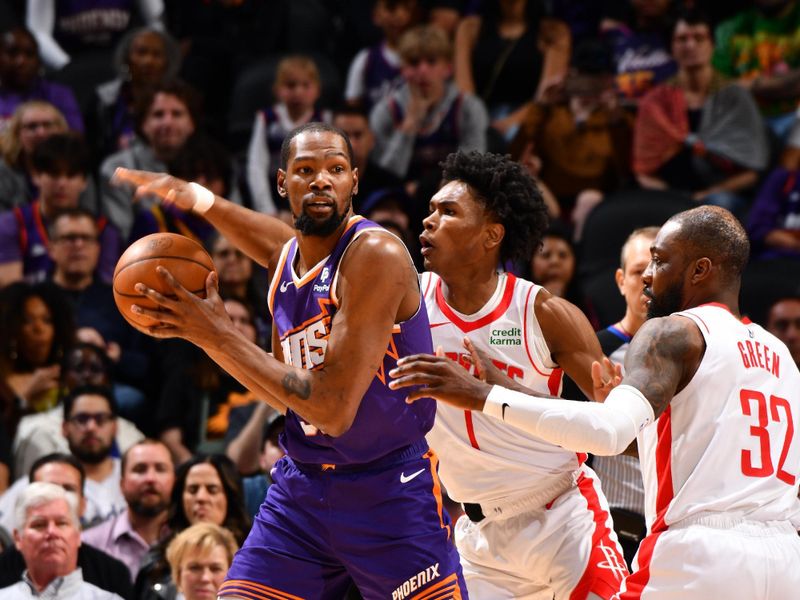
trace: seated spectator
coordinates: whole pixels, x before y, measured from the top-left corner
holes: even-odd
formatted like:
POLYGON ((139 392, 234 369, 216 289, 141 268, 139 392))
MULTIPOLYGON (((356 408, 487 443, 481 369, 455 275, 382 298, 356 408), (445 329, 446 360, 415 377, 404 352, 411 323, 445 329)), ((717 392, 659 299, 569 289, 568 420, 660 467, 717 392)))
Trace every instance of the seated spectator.
POLYGON ((570 31, 564 23, 555 19, 544 17, 542 3, 532 0, 513 0, 502 2, 483 2, 482 7, 477 14, 468 16, 461 20, 455 36, 455 81, 461 91, 476 94, 486 105, 494 128, 500 132, 509 140, 513 138, 535 96, 543 91, 542 87, 561 81, 566 76, 570 55, 570 31))
POLYGON ((452 72, 452 50, 450 42, 445 33, 433 26, 417 26, 402 35, 398 49, 402 62, 403 85, 375 106, 370 115, 370 126, 376 138, 375 156, 376 162, 405 181, 412 182, 409 187, 410 196, 415 194, 418 182, 426 178, 438 178, 440 174, 439 163, 450 153, 460 149, 486 151, 488 116, 482 102, 473 95, 462 93, 450 79, 452 72))
POLYGON ((69 127, 73 131, 82 132, 84 128, 81 113, 71 88, 47 80, 42 75, 43 68, 41 62, 37 43, 31 32, 22 27, 16 27, 0 34, 0 120, 5 121, 10 118, 17 106, 30 100, 42 100, 55 106, 65 117, 69 127))
POLYGON ((268 283, 266 270, 253 262, 251 258, 238 249, 220 233, 214 233, 207 246, 217 271, 220 294, 225 298, 243 301, 241 308, 237 311, 239 315, 249 315, 249 322, 255 326, 257 344, 268 350, 271 346, 272 323, 267 300, 268 283))
POLYGON ((401 179, 386 169, 380 166, 374 159, 372 152, 375 146, 375 136, 370 128, 368 114, 359 108, 341 107, 334 111, 332 124, 346 133, 350 141, 353 152, 353 167, 358 168, 358 192, 354 198, 354 211, 361 214, 361 206, 374 192, 388 188, 399 188, 403 185, 401 179))
POLYGON ((79 208, 63 212, 55 218, 50 228, 51 245, 48 252, 55 266, 51 278, 61 291, 69 304, 78 333, 78 338, 95 344, 104 349, 113 366, 114 392, 120 414, 138 423, 145 421, 146 405, 146 393, 152 386, 149 381, 151 365, 152 340, 129 325, 121 315, 115 304, 111 285, 101 280, 98 271, 100 254, 97 223, 91 214, 79 208))
POLYGON ((121 467, 122 471, 120 486, 127 505, 127 509, 104 522, 82 533, 82 541, 103 551, 125 563, 130 572, 132 580, 136 578, 143 559, 150 548, 163 539, 166 532, 166 518, 175 477, 174 467, 168 448, 158 441, 145 439, 135 444, 123 455, 121 467))
MULTIPOLYGON (((68 132, 67 123, 62 113, 52 104, 39 100, 32 100, 18 106, 5 126, 0 137, 0 153, 2 157, 0 164, 0 208, 7 209, 28 203, 38 196, 38 191, 33 180, 31 165, 31 157, 36 146, 52 134, 68 132)), ((91 209, 95 198, 83 198, 81 203, 91 209)))
MULTIPOLYGON (((169 173, 183 180, 196 182, 211 190, 216 194, 241 204, 237 179, 232 158, 224 146, 205 135, 195 132, 186 142, 177 154, 168 164, 169 173)), ((215 230, 203 217, 192 212, 185 212, 173 205, 165 205, 161 203, 151 203, 144 205, 140 203, 134 207, 134 220, 129 238, 129 243, 152 233, 165 232, 179 233, 204 245, 212 236, 215 230)))
POLYGON ((575 251, 567 231, 559 227, 551 227, 544 235, 541 247, 535 251, 530 263, 531 277, 532 281, 544 287, 555 296, 572 300, 569 296, 574 282, 576 259, 575 251))
POLYGON ((616 74, 616 87, 623 97, 625 103, 634 105, 646 92, 674 75, 676 71, 676 65, 670 53, 669 42, 669 27, 671 20, 670 12, 672 0, 634 1, 620 3, 607 3, 612 10, 600 22, 600 30, 611 45, 616 74), (623 9, 617 10, 615 4, 623 9))
POLYGON ((795 0, 755 0, 732 17, 718 25, 714 33, 715 45, 713 60, 714 67, 725 76, 736 80, 750 90, 757 101, 773 133, 780 139, 784 139, 792 124, 800 95, 799 79, 800 73, 800 41, 796 35, 800 25, 800 3, 795 0))
POLYGON ((374 105, 402 83, 400 68, 400 58, 397 51, 398 42, 403 33, 414 24, 417 16, 417 0, 376 0, 372 10, 372 22, 382 33, 382 38, 378 43, 360 50, 353 59, 349 66, 344 98, 349 105, 360 108, 368 114, 374 105))
POLYGON ((256 112, 247 154, 247 168, 246 175, 253 209, 266 214, 277 215, 290 220, 288 201, 273 193, 277 188, 277 168, 283 165, 280 155, 283 138, 293 129, 312 121, 331 122, 330 112, 315 107, 321 92, 319 71, 312 58, 298 55, 284 58, 278 65, 273 86, 273 92, 276 103, 256 112))
MULTIPOLYGON (((222 452, 224 448, 224 437, 229 428, 229 416, 232 409, 259 401, 255 395, 213 362, 202 350, 182 340, 174 340, 168 346, 169 362, 164 365, 165 378, 157 411, 156 420, 159 437, 170 449, 177 465, 185 462, 196 452, 222 452)), ((247 308, 242 300, 229 298, 224 301, 225 308, 237 329, 252 342, 256 342, 256 330, 252 320, 252 310, 247 308)))
POLYGON ((33 285, 21 282, 5 287, 0 293, 0 374, 2 381, 0 388, 3 410, 3 419, 13 438, 20 416, 26 413, 43 411, 55 406, 58 398, 59 360, 71 345, 74 333, 74 326, 69 312, 59 291, 54 286, 45 283, 33 285))
POLYGON ((584 40, 576 49, 572 58, 570 70, 562 86, 549 88, 547 95, 530 107, 510 148, 512 158, 530 165, 531 161, 539 161, 538 177, 558 200, 562 217, 566 221, 572 219, 579 230, 588 209, 579 210, 589 199, 597 199, 626 185, 630 179, 630 151, 633 119, 620 105, 613 81, 613 69, 608 46, 601 39, 584 40), (572 216, 573 207, 577 213, 572 216))
POLYGON ((402 188, 389 188, 376 191, 366 198, 362 204, 361 211, 366 218, 375 222, 396 235, 404 243, 420 272, 423 268, 418 238, 419 232, 418 226, 426 215, 420 214, 421 210, 414 210, 417 208, 402 188))
POLYGON ((215 597, 224 580, 228 569, 239 546, 229 531, 211 523, 198 523, 183 531, 174 538, 167 549, 166 556, 170 567, 172 578, 178 591, 185 600, 204 600, 215 597))
POLYGON ((753 257, 759 259, 767 259, 779 257, 789 257, 800 258, 800 184, 800 169, 789 170, 779 165, 765 179, 748 214, 747 229, 752 245, 753 257))
POLYGON ((227 446, 226 453, 235 463, 240 473, 250 473, 242 480, 244 497, 248 514, 255 516, 264 500, 267 488, 272 484, 271 470, 275 464, 285 453, 278 442, 285 425, 285 417, 271 409, 264 401, 242 409, 237 409, 232 412, 231 419, 235 418, 235 411, 250 412, 250 417, 246 424, 227 446))
POLYGON ((231 532, 238 545, 242 544, 249 530, 250 522, 244 504, 240 479, 232 462, 223 455, 200 456, 192 458, 178 468, 170 506, 168 525, 171 535, 149 552, 135 582, 134 595, 138 600, 155 600, 172 597, 175 589, 165 555, 165 550, 175 535, 198 523, 213 523, 231 532))
MULTIPOLYGON (((181 149, 200 123, 199 100, 196 92, 185 83, 174 81, 155 85, 136 109, 136 127, 137 139, 126 149, 111 155, 103 161, 100 168, 101 190, 101 211, 120 231, 124 240, 129 238, 134 219, 133 190, 111 184, 111 179, 117 167, 163 172, 167 170, 167 163, 176 157, 181 149)), ((148 199, 140 199, 139 206, 148 206, 148 199)))
POLYGON ((22 576, 22 581, 0 590, 0 596, 11 599, 17 598, 21 599, 41 596, 67 599, 90 598, 94 599, 123 600, 120 596, 104 590, 84 580, 78 564, 78 552, 80 545, 80 532, 76 496, 51 483, 38 482, 30 485, 22 493, 16 505, 14 539, 24 559, 26 568, 22 576))
POLYGON ((656 87, 640 101, 634 134, 633 167, 640 185, 649 189, 674 189, 686 191, 697 202, 725 207, 741 217, 749 204, 748 194, 757 181, 759 171, 766 167, 768 160, 768 146, 766 132, 756 106, 749 93, 740 86, 728 83, 713 67, 711 61, 713 49, 710 24, 705 16, 696 11, 687 11, 678 16, 672 34, 672 51, 679 68, 677 75, 669 81, 656 87))
MULTIPOLYGON (((47 229, 60 211, 78 208, 81 194, 86 188, 90 175, 89 154, 84 142, 73 134, 58 134, 49 137, 37 146, 32 157, 32 173, 40 194, 31 204, 15 207, 9 212, 0 215, 0 286, 23 278, 32 282, 42 281, 52 272, 53 263, 48 253, 50 242, 47 229)), ((110 283, 116 262, 121 253, 120 233, 103 219, 98 224, 99 264, 98 273, 101 279, 110 283)))
POLYGON ((88 126, 96 159, 101 159, 129 147, 135 141, 135 108, 147 95, 151 86, 158 85, 175 77, 180 67, 181 57, 177 42, 165 32, 153 27, 142 27, 129 32, 119 42, 114 53, 114 65, 118 73, 117 77, 96 87, 92 105, 88 112, 88 126))
POLYGON ((800 296, 780 298, 773 303, 769 310, 766 325, 766 329, 786 344, 796 365, 800 368, 800 296))
MULTIPOLYGON (((124 598, 129 598, 132 591, 132 585, 127 567, 120 561, 93 547, 83 543, 78 550, 78 564, 84 580, 102 589, 115 593, 124 598)), ((30 473, 30 482, 45 482, 57 485, 77 498, 78 516, 82 522, 86 505, 84 494, 85 474, 82 466, 73 455, 57 453, 43 457, 32 466, 30 473)), ((20 581, 26 567, 24 557, 16 547, 12 546, 0 554, 0 588, 8 586, 20 581)), ((14 507, 19 494, 14 494, 13 498, 6 496, 0 497, 0 518, 4 527, 14 528, 14 507)), ((24 486, 28 487, 28 477, 24 486)))
MULTIPOLYGON (((63 432, 64 414, 63 405, 59 404, 48 411, 25 416, 20 420, 13 446, 15 473, 25 473, 36 460, 45 455, 55 452, 69 452, 69 443, 63 432)), ((62 398, 78 387, 89 385, 112 388, 116 392, 117 386, 113 384, 111 373, 113 367, 103 348, 90 343, 78 341, 65 352, 61 362, 61 372, 58 384, 62 398)), ((117 432, 114 438, 115 448, 123 452, 144 437, 134 424, 124 418, 117 416, 117 432)))

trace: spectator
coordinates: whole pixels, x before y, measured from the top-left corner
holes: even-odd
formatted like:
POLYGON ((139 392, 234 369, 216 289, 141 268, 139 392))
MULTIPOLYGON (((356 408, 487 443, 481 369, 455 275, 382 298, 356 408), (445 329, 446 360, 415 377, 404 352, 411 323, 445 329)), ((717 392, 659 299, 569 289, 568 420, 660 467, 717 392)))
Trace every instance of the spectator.
POLYGON ((770 308, 767 319, 766 328, 773 334, 786 344, 791 353, 794 362, 800 367, 800 296, 781 298, 774 302, 770 308))
POLYGON ((40 596, 62 599, 107 599, 122 600, 118 595, 101 589, 83 579, 81 570, 78 566, 78 552, 80 541, 77 500, 75 495, 54 484, 40 482, 32 484, 23 491, 16 507, 14 536, 16 545, 24 557, 26 569, 20 582, 0 590, 0 596, 10 599, 22 599, 40 596))
POLYGON ((540 95, 545 87, 563 81, 569 65, 571 40, 568 27, 561 21, 543 16, 542 3, 535 0, 512 0, 501 2, 484 2, 480 11, 461 20, 455 37, 455 81, 461 91, 476 94, 486 105, 494 127, 509 140, 513 138, 535 96, 540 95))
POLYGON ((768 160, 768 147, 766 133, 756 106, 749 94, 740 86, 727 84, 711 63, 713 48, 710 24, 704 15, 696 11, 686 11, 679 16, 672 31, 672 51, 679 69, 675 78, 653 89, 640 103, 634 133, 633 167, 639 182, 644 188, 655 189, 671 188, 688 192, 696 202, 721 206, 742 217, 749 201, 747 194, 757 181, 758 171, 766 167, 768 160))
POLYGON ((152 341, 129 325, 121 315, 115 304, 111 285, 100 279, 98 269, 100 253, 97 222, 90 213, 78 208, 63 212, 55 218, 50 228, 51 243, 49 252, 54 268, 51 278, 62 292, 70 307, 80 340, 91 342, 104 349, 112 364, 115 396, 120 414, 138 423, 145 422, 146 402, 145 392, 150 389, 147 379, 150 374, 150 353, 152 349, 152 341))
POLYGON ((349 105, 363 109, 368 113, 374 105, 402 83, 400 68, 401 62, 397 49, 400 37, 413 25, 417 15, 417 0, 376 0, 372 12, 372 20, 375 26, 381 30, 382 38, 379 42, 358 52, 351 62, 348 70, 347 81, 344 98, 349 105))
POLYGON ((800 94, 800 55, 796 33, 800 25, 800 3, 795 0, 755 0, 752 4, 719 25, 715 32, 716 47, 713 58, 714 67, 725 76, 737 80, 749 89, 758 102, 774 134, 783 140, 791 127, 800 94))
MULTIPOLYGON (((402 35, 399 46, 404 84, 374 107, 370 115, 370 126, 376 137, 375 158, 380 165, 405 181, 418 182, 424 178, 438 178, 440 174, 439 162, 456 149, 486 151, 488 116, 482 102, 473 95, 462 93, 450 79, 452 71, 452 47, 445 33, 433 26, 417 26, 402 35)), ((412 184, 410 192, 416 192, 416 186, 412 184)))
POLYGON ((578 234, 591 205, 596 204, 603 196, 626 185, 630 179, 630 150, 633 119, 619 104, 613 81, 613 67, 608 46, 602 40, 594 39, 584 41, 576 47, 568 75, 560 87, 551 87, 543 98, 530 107, 510 148, 511 155, 516 160, 527 163, 537 159, 541 164, 537 176, 557 198, 564 221, 573 220, 578 234))
POLYGON ((211 523, 199 523, 190 527, 176 536, 167 549, 167 558, 176 587, 185 600, 204 600, 210 598, 215 598, 235 554, 239 546, 229 531, 211 523))
MULTIPOLYGON (((68 132, 68 128, 64 115, 52 104, 39 100, 34 100, 18 105, 0 136, 0 151, 3 160, 0 164, 0 207, 6 209, 25 204, 37 197, 38 191, 33 180, 31 165, 31 157, 36 146, 52 134, 68 132)), ((83 205, 91 209, 95 199, 87 196, 81 199, 83 205)))
POLYGON ((130 571, 132 580, 136 578, 142 561, 148 550, 161 540, 165 533, 166 518, 175 477, 174 466, 168 449, 160 442, 153 440, 143 440, 130 447, 122 458, 120 486, 127 505, 127 510, 96 526, 83 532, 82 538, 84 542, 104 551, 125 563, 130 571))
POLYGON ((800 258, 800 182, 798 178, 799 170, 777 166, 765 179, 748 214, 747 223, 747 231, 752 243, 753 256, 760 259, 782 257, 800 258))
POLYGON ((285 57, 278 65, 273 88, 276 104, 256 112, 247 154, 247 181, 254 210, 267 214, 281 216, 286 219, 290 218, 288 202, 272 193, 277 189, 277 168, 282 165, 280 154, 281 145, 286 134, 296 127, 312 121, 331 122, 330 111, 314 108, 320 94, 320 76, 316 65, 311 58, 299 55, 285 57))
POLYGON ((63 431, 71 453, 80 461, 86 472, 86 496, 88 505, 86 519, 88 526, 101 522, 126 509, 126 503, 119 486, 121 474, 120 459, 111 455, 117 430, 117 422, 116 403, 109 389, 105 387, 87 385, 75 388, 63 400, 64 418, 63 431))
POLYGON ((379 165, 374 159, 372 152, 375 146, 375 136, 370 128, 368 114, 359 108, 352 108, 344 106, 334 111, 332 124, 346 133, 350 141, 353 152, 353 166, 358 169, 359 183, 358 192, 354 199, 355 212, 361 213, 361 207, 370 197, 374 193, 389 188, 399 188, 403 185, 401 179, 391 172, 379 165))
MULTIPOLYGON (((86 505, 84 494, 85 474, 82 466, 73 455, 56 453, 42 457, 31 467, 30 474, 30 482, 47 482, 61 486, 66 492, 76 495, 79 517, 82 521, 86 505)), ((90 546, 83 544, 78 550, 78 565, 81 569, 84 580, 101 588, 117 594, 128 599, 132 591, 131 580, 126 566, 116 559, 90 546)), ((25 560, 17 548, 12 546, 0 554, 0 587, 9 586, 21 580, 25 565, 25 560)), ((19 493, 28 486, 28 477, 24 477, 25 483, 12 497, 7 495, 0 498, 0 505, 2 524, 12 530, 14 526, 14 508, 19 493)))
POLYGON ((0 389, 3 399, 3 420, 13 436, 19 418, 23 413, 47 410, 55 406, 58 396, 59 361, 72 342, 74 327, 71 316, 64 303, 64 299, 55 287, 45 283, 33 285, 21 282, 6 286, 0 293, 0 373, 4 381, 0 389))
POLYGON ((244 541, 250 526, 243 499, 240 479, 232 462, 223 455, 200 455, 193 457, 178 468, 170 506, 168 521, 171 536, 149 552, 138 575, 134 588, 134 596, 140 600, 147 600, 172 597, 175 589, 165 557, 165 550, 174 536, 195 524, 207 522, 218 525, 231 532, 239 546, 244 541))
MULTIPOLYGON (((13 208, 10 212, 0 215, 0 284, 6 284, 23 278, 32 282, 42 281, 52 272, 53 263, 48 253, 50 242, 47 229, 59 212, 78 207, 81 193, 86 189, 90 175, 88 150, 82 139, 72 134, 57 134, 47 138, 35 148, 32 158, 32 174, 40 194, 34 202, 13 208)), ((110 282, 116 262, 121 253, 119 232, 103 220, 98 222, 99 266, 99 277, 110 282)))
POLYGON ((52 104, 64 115, 71 130, 80 132, 84 129, 82 117, 75 97, 70 88, 47 80, 42 75, 42 67, 37 42, 31 32, 22 27, 16 27, 4 32, 0 38, 0 118, 4 121, 10 118, 17 106, 31 100, 41 100, 52 104))
POLYGON ((285 425, 285 417, 271 409, 266 403, 260 402, 255 404, 250 412, 250 418, 245 426, 240 432, 228 445, 226 453, 235 463, 240 473, 251 473, 242 479, 243 492, 248 514, 255 516, 264 500, 267 488, 272 484, 271 470, 274 465, 285 453, 278 442, 285 425))
POLYGON ((543 237, 541 247, 535 251, 530 263, 531 280, 542 286, 555 296, 567 299, 581 307, 581 302, 575 302, 575 277, 576 255, 568 232, 565 228, 558 226, 551 226, 543 237))
MULTIPOLYGON (((48 411, 23 417, 19 424, 14 442, 14 461, 16 473, 26 473, 33 463, 47 454, 57 452, 69 453, 69 444, 63 432, 64 415, 63 406, 60 404, 48 411)), ((62 397, 79 387, 87 385, 116 388, 111 377, 112 363, 102 348, 90 343, 78 341, 66 351, 61 362, 61 373, 59 379, 59 389, 62 397)), ((115 443, 120 452, 125 452, 129 447, 143 438, 143 434, 129 421, 118 416, 115 443)))
POLYGON ((612 47, 613 61, 616 67, 616 85, 626 104, 635 104, 648 90, 676 74, 676 65, 669 51, 669 36, 670 10, 673 0, 632 0, 624 3, 609 3, 613 8, 614 4, 622 5, 623 9, 606 15, 600 24, 601 31, 612 47))
POLYGON ((129 32, 119 42, 114 53, 114 64, 118 73, 117 77, 96 87, 92 106, 89 110, 90 139, 94 142, 95 159, 101 159, 111 154, 129 147, 135 141, 135 108, 147 96, 150 87, 172 79, 177 75, 181 61, 180 50, 176 42, 169 34, 154 27, 142 27, 129 32))
MULTIPOLYGON (((184 83, 174 81, 160 84, 153 87, 137 109, 136 120, 137 139, 126 149, 113 154, 104 160, 100 167, 101 185, 101 212, 121 231, 124 240, 129 238, 134 218, 133 198, 132 191, 112 184, 111 179, 117 166, 143 170, 167 171, 167 161, 173 160, 200 123, 199 100, 195 91, 184 83)), ((148 206, 143 199, 139 206, 148 206)))

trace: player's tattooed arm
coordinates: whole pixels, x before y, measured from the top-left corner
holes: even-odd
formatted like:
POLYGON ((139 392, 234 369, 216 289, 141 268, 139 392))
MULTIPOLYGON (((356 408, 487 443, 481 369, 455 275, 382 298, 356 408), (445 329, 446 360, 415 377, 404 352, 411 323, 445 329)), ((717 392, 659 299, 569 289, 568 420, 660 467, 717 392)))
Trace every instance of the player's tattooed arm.
POLYGON ((311 394, 311 381, 301 378, 297 373, 289 372, 282 380, 283 389, 289 394, 293 395, 302 400, 307 400, 311 394))
POLYGON ((675 394, 684 388, 696 371, 705 350, 705 342, 698 328, 689 318, 676 316, 648 320, 640 329, 634 337, 626 355, 625 366, 626 375, 622 383, 634 386, 641 391, 650 402, 657 417, 664 411, 675 394))

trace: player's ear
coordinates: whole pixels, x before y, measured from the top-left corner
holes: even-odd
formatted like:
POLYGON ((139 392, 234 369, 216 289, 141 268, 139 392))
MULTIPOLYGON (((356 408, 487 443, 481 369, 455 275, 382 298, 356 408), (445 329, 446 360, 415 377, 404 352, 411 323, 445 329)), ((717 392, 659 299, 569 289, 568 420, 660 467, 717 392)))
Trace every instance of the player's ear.
POLYGON ((354 195, 358 194, 359 175, 357 167, 353 167, 352 170, 353 179, 354 185, 352 193, 354 195))
POLYGON ((489 223, 486 228, 486 244, 488 249, 493 249, 499 246, 504 238, 505 230, 504 226, 500 223, 489 223))
POLYGON ((622 287, 624 277, 624 273, 622 268, 617 268, 615 272, 615 281, 621 295, 625 296, 622 287))
POLYGON ((286 176, 286 172, 282 169, 278 169, 277 174, 277 190, 279 195, 284 198, 288 195, 285 187, 286 176))
POLYGON ((696 260, 694 264, 694 268, 691 279, 692 279, 692 283, 699 283, 707 279, 711 273, 713 265, 711 260, 707 257, 703 257, 696 260))

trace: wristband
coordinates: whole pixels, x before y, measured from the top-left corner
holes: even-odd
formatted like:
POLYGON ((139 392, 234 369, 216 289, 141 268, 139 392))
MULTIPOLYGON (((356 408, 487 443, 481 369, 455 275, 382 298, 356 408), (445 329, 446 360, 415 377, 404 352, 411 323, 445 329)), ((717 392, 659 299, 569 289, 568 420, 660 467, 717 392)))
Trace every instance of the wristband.
POLYGON ((195 203, 191 210, 200 215, 204 215, 213 205, 215 201, 215 197, 214 193, 198 183, 192 182, 189 185, 193 192, 195 199, 195 203))

